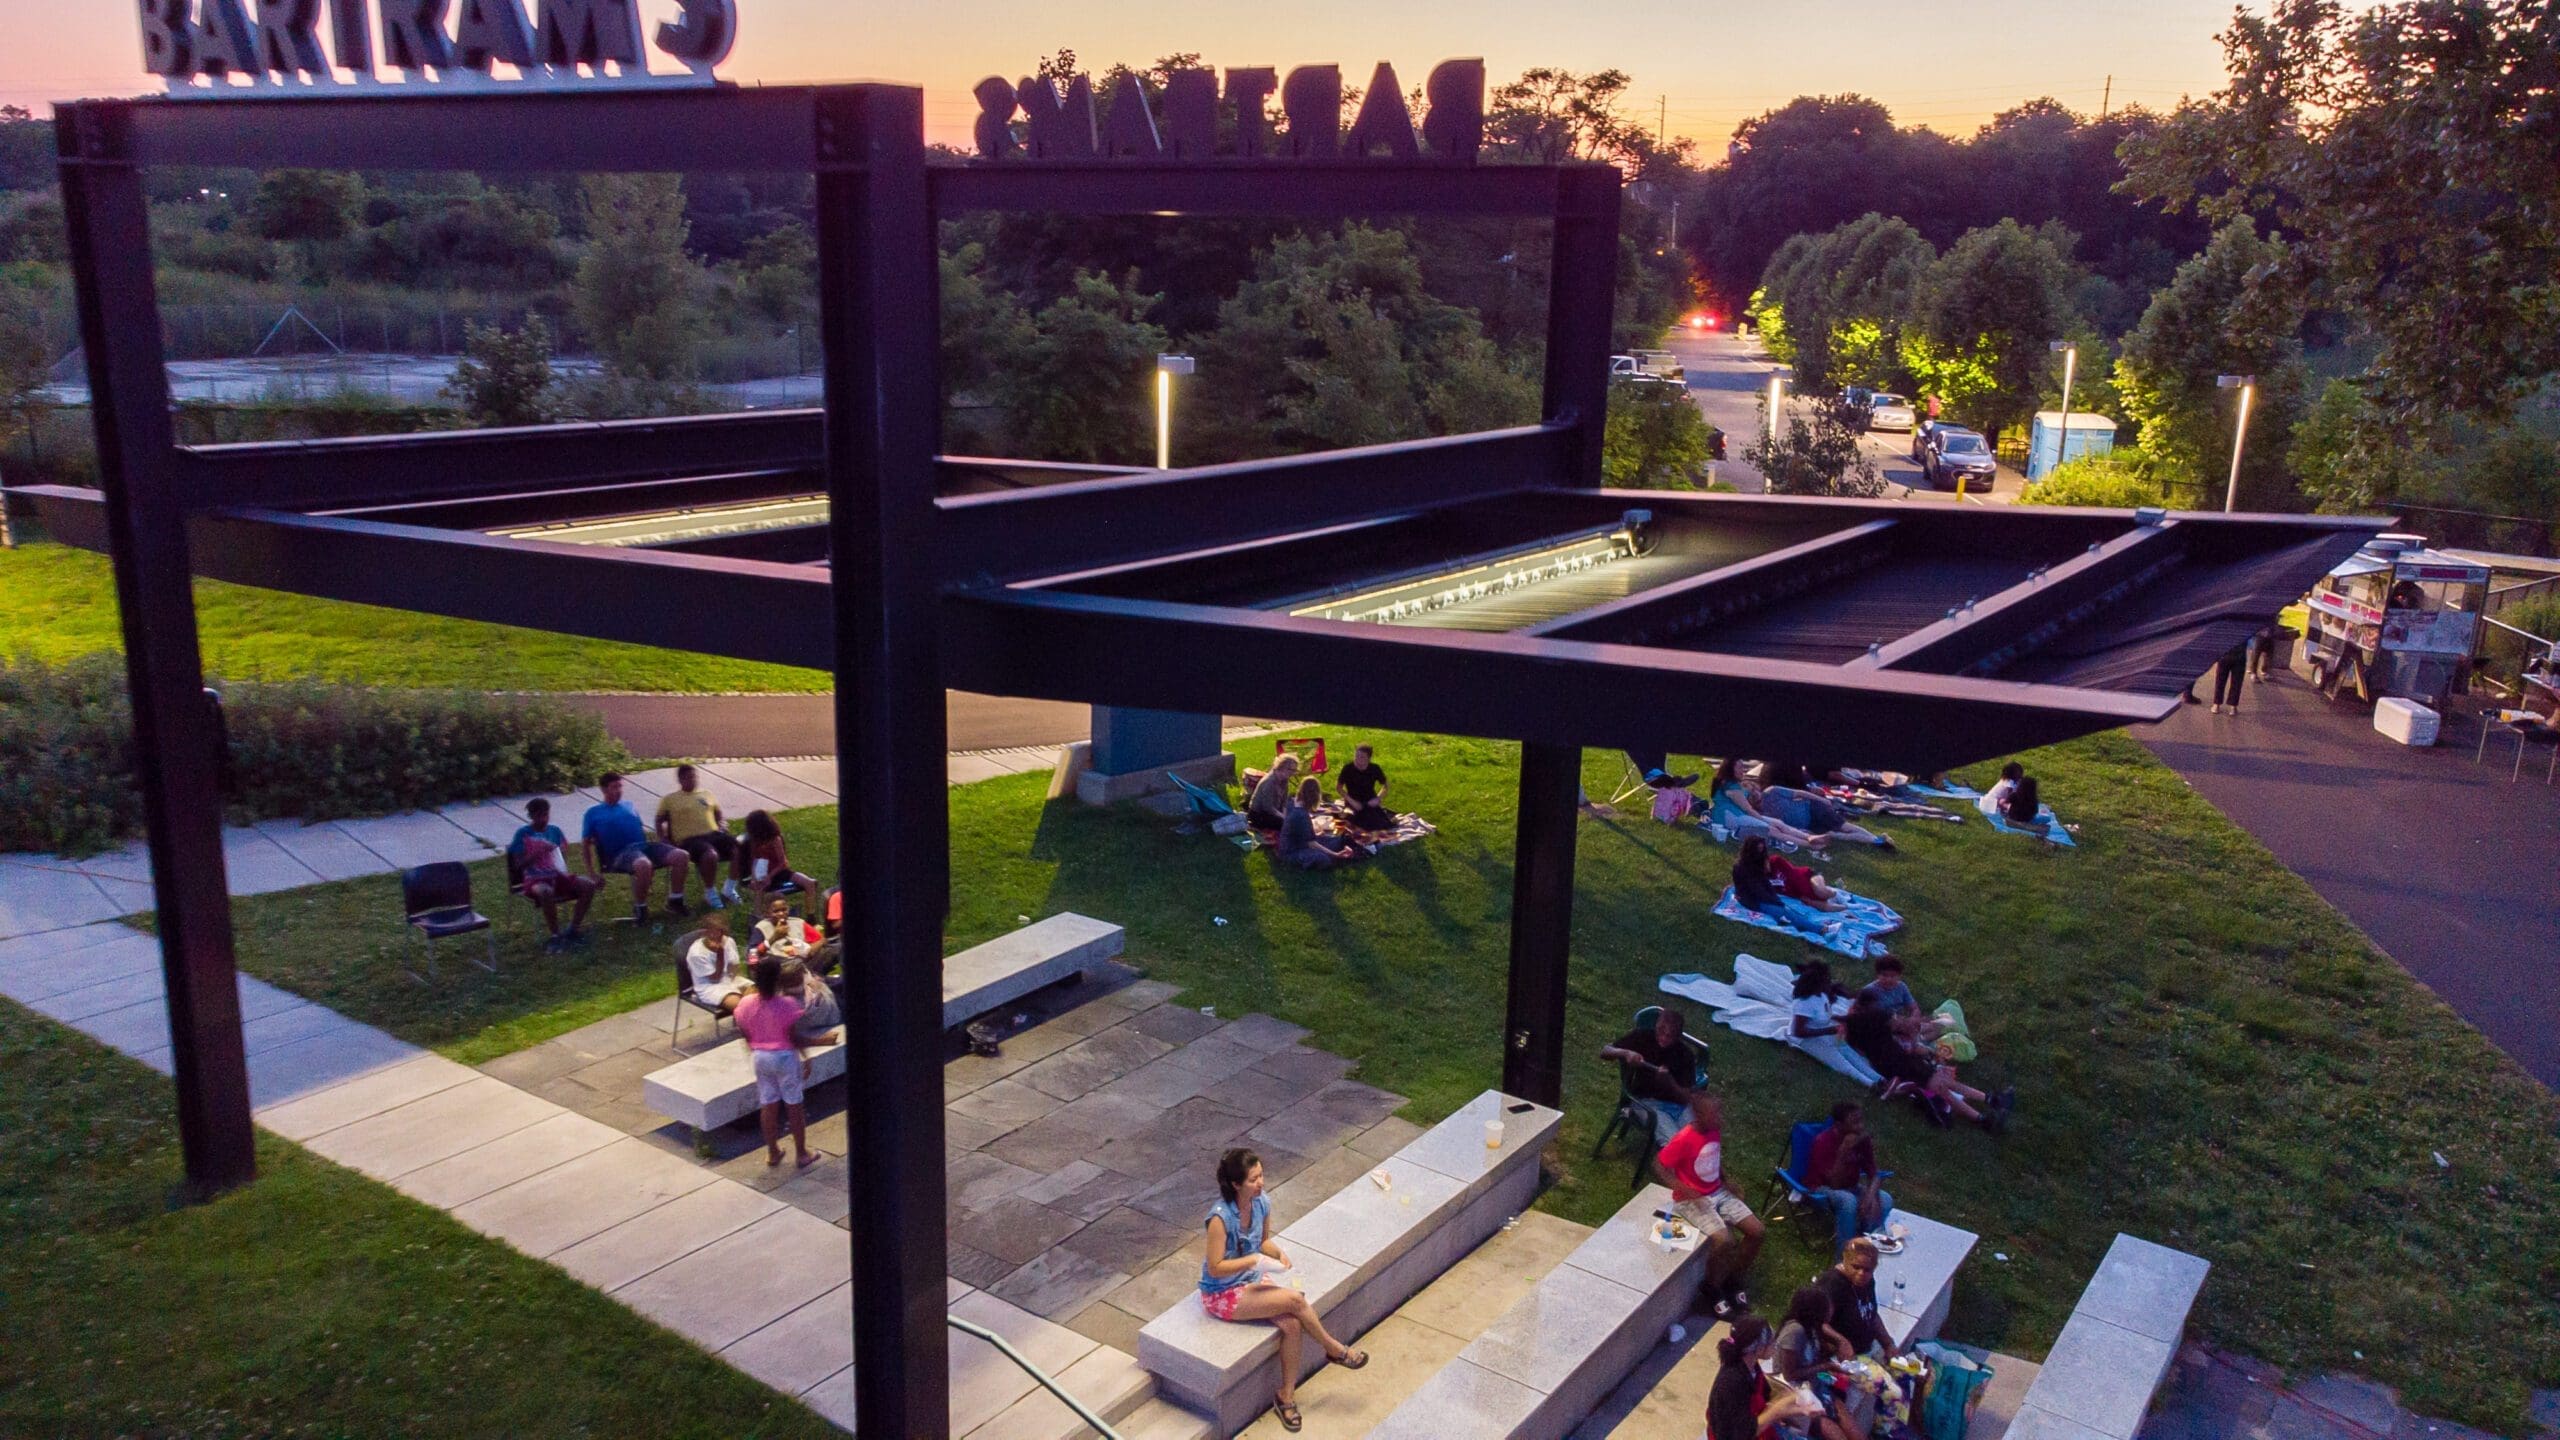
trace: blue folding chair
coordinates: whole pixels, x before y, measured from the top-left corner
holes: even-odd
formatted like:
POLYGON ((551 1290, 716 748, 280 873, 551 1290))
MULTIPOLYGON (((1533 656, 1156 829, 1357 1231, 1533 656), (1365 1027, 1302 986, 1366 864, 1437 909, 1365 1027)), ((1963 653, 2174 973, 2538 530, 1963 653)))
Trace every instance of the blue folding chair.
POLYGON ((1809 1167, 1811 1149, 1816 1140, 1831 1127, 1832 1121, 1824 1120, 1795 1122, 1790 1131, 1787 1163, 1775 1168, 1761 1210, 1775 1220, 1800 1216, 1819 1219, 1827 1236, 1832 1226, 1832 1216, 1827 1208, 1817 1209, 1810 1203, 1811 1197, 1819 1188, 1803 1178, 1809 1167))
POLYGON ((1189 801, 1191 815, 1205 822, 1212 822, 1221 817, 1236 813, 1233 808, 1220 793, 1195 784, 1168 770, 1166 777, 1189 801))

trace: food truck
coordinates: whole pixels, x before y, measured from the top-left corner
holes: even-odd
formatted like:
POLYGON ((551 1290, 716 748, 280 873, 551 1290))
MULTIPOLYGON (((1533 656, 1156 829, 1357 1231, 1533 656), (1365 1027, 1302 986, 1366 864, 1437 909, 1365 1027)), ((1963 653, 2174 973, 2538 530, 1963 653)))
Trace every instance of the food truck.
POLYGON ((2398 696, 2440 709, 2446 696, 2465 686, 2482 637, 2481 613, 2491 576, 2489 567, 2427 548, 2423 535, 2382 534, 2327 575, 2306 599, 2310 622, 2302 657, 2306 671, 2332 699, 2348 689, 2364 702, 2398 696))

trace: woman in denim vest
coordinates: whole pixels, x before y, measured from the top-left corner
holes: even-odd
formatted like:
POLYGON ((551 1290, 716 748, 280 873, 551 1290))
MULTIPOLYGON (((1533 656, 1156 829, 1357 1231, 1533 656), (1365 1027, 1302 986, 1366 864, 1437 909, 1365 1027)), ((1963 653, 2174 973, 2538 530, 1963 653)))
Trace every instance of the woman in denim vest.
POLYGON ((1270 1321, 1279 1332, 1280 1379, 1275 1410, 1284 1428, 1295 1434, 1304 1422, 1294 1399, 1302 1333, 1313 1337, 1333 1363, 1355 1370, 1369 1362, 1366 1353, 1342 1345, 1325 1330, 1304 1294, 1291 1286, 1260 1278, 1263 1268, 1288 1269, 1291 1263, 1277 1241, 1266 1234, 1269 1209, 1262 1162, 1256 1153, 1242 1148, 1226 1151, 1216 1171, 1223 1199, 1209 1210, 1199 1296, 1207 1314, 1223 1321, 1270 1321))

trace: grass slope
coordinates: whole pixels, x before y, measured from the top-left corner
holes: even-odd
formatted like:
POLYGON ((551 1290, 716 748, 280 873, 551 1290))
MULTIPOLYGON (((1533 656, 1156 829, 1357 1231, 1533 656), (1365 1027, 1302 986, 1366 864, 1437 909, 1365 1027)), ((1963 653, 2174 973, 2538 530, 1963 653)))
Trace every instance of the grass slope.
MULTIPOLYGON (((700 693, 825 691, 829 680, 822 672, 456 620, 200 580, 195 585, 207 671, 232 680, 319 679, 399 688, 700 693)), ((0 551, 0 653, 56 661, 123 646, 112 579, 106 557, 51 543, 0 551)), ((546 607, 541 597, 526 597, 529 611, 546 607)))
POLYGON ((686 1436, 827 1437, 839 1434, 819 1417, 561 1272, 477 1235, 432 1209, 269 1135, 259 1138, 259 1180, 210 1204, 176 1209, 169 1201, 182 1174, 168 1084, 142 1066, 14 1005, 0 1001, 0 1217, 13 1241, 0 1251, 0 1307, 19 1358, 0 1382, 0 1434, 23 1436, 686 1436))
MULTIPOLYGON (((2010 1138, 1931 1130, 1902 1108, 1878 1117, 1892 1187, 1907 1207, 1981 1233, 1949 1331, 1968 1340, 2039 1355, 2118 1230, 2198 1252, 2216 1265, 2196 1322, 2202 1333, 2278 1363, 2358 1370, 2406 1387, 2413 1407, 2513 1431, 2531 1386, 2560 1382, 2560 1104, 2385 958, 2288 871, 2127 738, 2102 736, 2028 757, 2065 813, 2084 826, 2080 850, 2059 853, 1979 824, 1897 823, 1903 854, 1848 854, 1832 872, 1910 918, 1896 943, 1924 1000, 1960 996, 1986 1049, 1975 1078, 2018 1085, 2022 1112, 2010 1138)), ((1311 1027, 1314 1043, 1360 1060, 1359 1077, 1413 1097, 1412 1118, 1440 1116, 1499 1077, 1517 751, 1476 740, 1377 736, 1400 803, 1432 817, 1442 833, 1348 872, 1302 876, 1152 816, 1043 803, 1045 776, 1013 776, 952 792, 952 948, 1067 908, 1125 923, 1131 959, 1228 1015, 1261 1009, 1311 1027)), ((466 1060, 485 1059, 668 992, 667 925, 652 936, 610 926, 590 953, 545 963, 529 910, 503 906, 509 973, 499 980, 451 963, 434 991, 405 981, 392 884, 382 878, 241 902, 243 962, 256 973, 466 1060)), ((1801 962, 1809 948, 1710 915, 1732 857, 1698 836, 1631 815, 1581 825, 1569 1037, 1568 1121, 1543 1207, 1590 1222, 1623 1203, 1630 1156, 1589 1157, 1615 1091, 1612 1070, 1589 1058, 1672 971, 1728 975, 1736 950, 1801 962)), ((1852 1094, 1843 1081, 1796 1055, 1695 1017, 1727 1101, 1729 1166, 1755 1201, 1789 1124, 1852 1094)), ((1772 1243, 1756 1288, 1774 1303, 1822 1262, 1814 1241, 1787 1229, 1772 1243)), ((796 863, 820 875, 833 869, 832 810, 790 816, 796 863)), ((1604 794, 1619 760, 1594 754, 1586 778, 1604 794)), ((1236 746, 1248 763, 1270 755, 1267 741, 1236 746)))

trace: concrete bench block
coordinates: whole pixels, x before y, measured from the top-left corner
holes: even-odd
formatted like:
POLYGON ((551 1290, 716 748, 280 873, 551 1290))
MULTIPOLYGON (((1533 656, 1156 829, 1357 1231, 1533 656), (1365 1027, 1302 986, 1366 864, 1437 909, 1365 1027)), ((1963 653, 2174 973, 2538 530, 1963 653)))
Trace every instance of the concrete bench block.
POLYGON ((2203 1258, 2120 1233, 2075 1306, 2074 1316, 2089 1316, 2175 1346, 2183 1336, 2186 1320, 2211 1268, 2203 1258))
POLYGON ((1684 1252, 1665 1248, 1652 1239, 1653 1213, 1671 1202, 1668 1190, 1648 1185, 1411 1397, 1372 1434, 1455 1440, 1520 1436, 1565 1437, 1652 1350, 1662 1330, 1689 1309, 1708 1257, 1705 1244, 1684 1252))
MULTIPOLYGON (((1373 1168, 1386 1170, 1391 1184, 1382 1190, 1365 1173, 1278 1234, 1281 1245, 1297 1262, 1304 1289, 1329 1329, 1348 1343, 1379 1322, 1527 1207, 1540 1181, 1539 1157, 1562 1118, 1543 1106, 1512 1113, 1517 1101, 1489 1091, 1373 1168), (1498 1113, 1505 1119, 1504 1144, 1496 1150, 1484 1145, 1484 1123, 1498 1113)), ((1278 1382, 1277 1336, 1267 1325, 1214 1322, 1201 1313, 1196 1296, 1186 1296, 1142 1329, 1137 1355, 1168 1397, 1210 1418, 1214 1434, 1231 1437, 1268 1407, 1278 1382)), ((1309 1374, 1323 1362, 1311 1345, 1302 1358, 1309 1374)))
POLYGON ((1123 927, 1069 912, 1055 915, 963 951, 943 961, 943 1026, 948 1030, 1066 977, 1093 969, 1122 954, 1126 937, 1123 927))
MULTIPOLYGON (((968 949, 943 962, 943 1023, 946 1030, 1062 979, 1097 967, 1123 952, 1124 927, 1070 913, 1061 913, 968 949)), ((757 1109, 751 1053, 742 1039, 649 1074, 643 1081, 643 1103, 656 1112, 705 1130, 729 1124, 757 1109)), ((846 1062, 843 1044, 808 1049, 810 1086, 843 1076, 846 1062)))
MULTIPOLYGON (((657 1071, 643 1078, 643 1101, 653 1111, 703 1130, 716 1129, 758 1109, 751 1048, 745 1040, 735 1040, 657 1071)), ((805 1050, 810 1067, 806 1084, 813 1085, 843 1077, 846 1062, 845 1045, 840 1043, 805 1050)))

